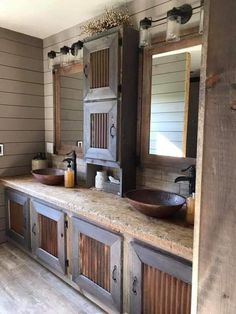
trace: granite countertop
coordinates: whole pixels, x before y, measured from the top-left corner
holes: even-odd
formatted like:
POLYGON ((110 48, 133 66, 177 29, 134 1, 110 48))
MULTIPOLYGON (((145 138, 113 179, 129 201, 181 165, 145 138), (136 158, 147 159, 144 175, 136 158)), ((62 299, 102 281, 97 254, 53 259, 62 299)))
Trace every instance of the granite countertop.
POLYGON ((2 178, 0 182, 3 186, 9 187, 45 201, 69 211, 73 214, 77 214, 104 227, 123 234, 140 240, 148 243, 154 246, 189 260, 192 261, 193 235, 193 228, 186 226, 183 219, 181 212, 174 217, 167 220, 151 218, 140 213, 131 207, 126 199, 107 193, 93 189, 79 188, 67 189, 60 186, 50 186, 44 185, 38 182, 31 176, 18 176, 2 178))

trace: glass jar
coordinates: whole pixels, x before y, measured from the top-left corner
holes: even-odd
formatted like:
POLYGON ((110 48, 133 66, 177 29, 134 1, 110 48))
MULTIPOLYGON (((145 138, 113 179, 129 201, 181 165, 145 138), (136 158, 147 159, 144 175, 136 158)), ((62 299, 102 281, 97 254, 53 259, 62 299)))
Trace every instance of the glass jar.
POLYGON ((107 175, 105 171, 97 171, 95 178, 95 188, 99 190, 103 190, 104 186, 104 182, 106 181, 107 175))

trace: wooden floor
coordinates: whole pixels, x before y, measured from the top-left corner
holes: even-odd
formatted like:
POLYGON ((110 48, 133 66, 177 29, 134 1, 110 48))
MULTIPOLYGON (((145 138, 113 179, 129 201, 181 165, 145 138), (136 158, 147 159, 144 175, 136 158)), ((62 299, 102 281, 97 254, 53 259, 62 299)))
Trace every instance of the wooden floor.
POLYGON ((77 292, 43 267, 11 244, 6 243, 1 245, 0 246, 0 314, 32 314, 71 314, 69 313, 76 314, 98 314, 105 313, 77 292))

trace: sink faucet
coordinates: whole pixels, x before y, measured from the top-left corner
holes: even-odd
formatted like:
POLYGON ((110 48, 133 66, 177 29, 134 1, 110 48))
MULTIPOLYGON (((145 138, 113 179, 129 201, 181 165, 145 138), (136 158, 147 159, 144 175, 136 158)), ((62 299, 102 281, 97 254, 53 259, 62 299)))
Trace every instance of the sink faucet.
MULTIPOLYGON (((77 165, 76 158, 76 154, 75 150, 72 150, 72 151, 66 154, 72 161, 72 167, 74 171, 74 183, 76 187, 77 184, 77 165)), ((66 159, 62 160, 65 161, 65 160, 66 159)))
POLYGON ((189 175, 187 176, 180 176, 176 178, 174 182, 176 183, 179 182, 188 181, 189 183, 189 194, 192 195, 195 191, 195 185, 196 173, 196 169, 195 165, 192 165, 187 168, 180 171, 184 172, 189 171, 189 175))

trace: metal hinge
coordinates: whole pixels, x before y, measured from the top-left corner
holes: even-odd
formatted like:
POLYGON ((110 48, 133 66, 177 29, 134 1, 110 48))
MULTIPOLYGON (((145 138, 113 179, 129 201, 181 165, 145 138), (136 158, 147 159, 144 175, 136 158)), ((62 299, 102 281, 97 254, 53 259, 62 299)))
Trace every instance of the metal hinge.
POLYGON ((68 267, 69 267, 69 262, 68 258, 65 262, 65 266, 68 267))
POLYGON ((121 93, 122 91, 122 85, 120 83, 118 86, 118 92, 121 93))
POLYGON ((120 37, 118 41, 120 47, 121 46, 123 45, 123 39, 121 38, 120 37))
POLYGON ((68 222, 69 221, 65 220, 65 228, 69 229, 68 228, 68 222))

